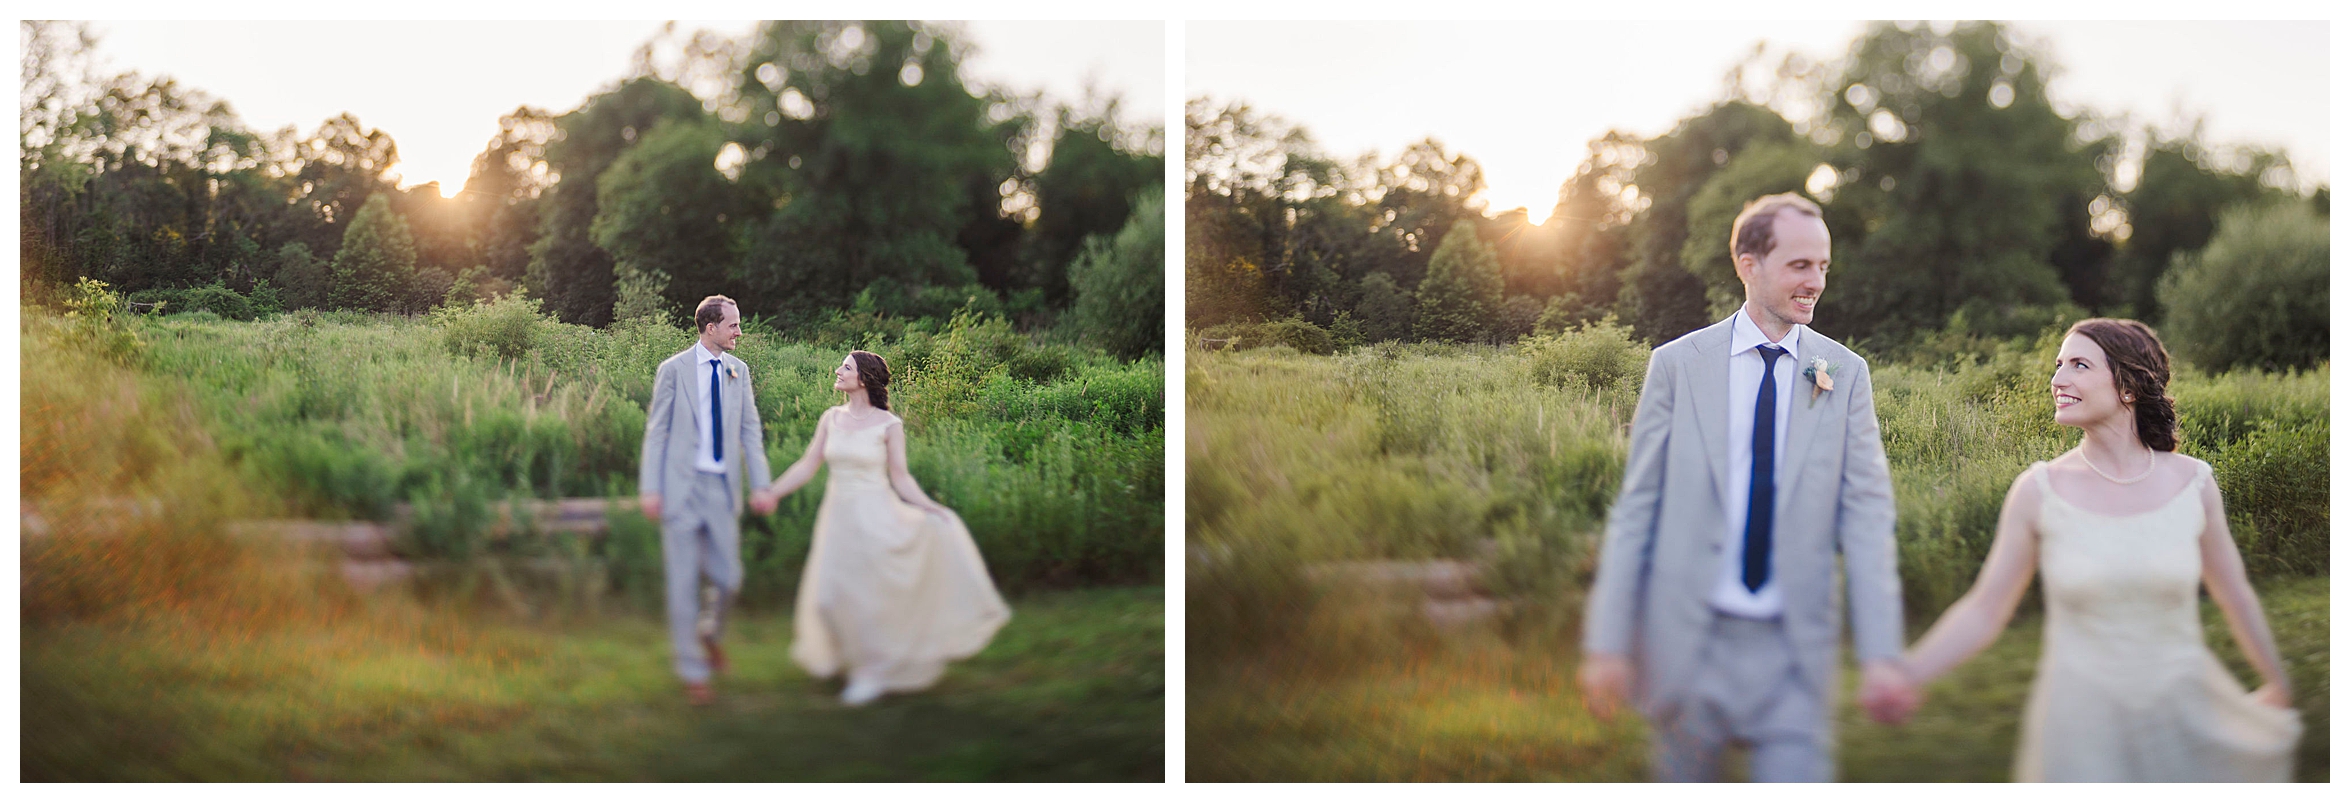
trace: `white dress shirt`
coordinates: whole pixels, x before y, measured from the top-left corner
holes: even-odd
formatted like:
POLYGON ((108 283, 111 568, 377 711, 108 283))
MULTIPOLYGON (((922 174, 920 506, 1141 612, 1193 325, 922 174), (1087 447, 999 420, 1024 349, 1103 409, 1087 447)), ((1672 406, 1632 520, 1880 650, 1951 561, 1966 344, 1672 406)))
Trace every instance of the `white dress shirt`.
MULTIPOLYGON (((700 440, 695 456, 694 469, 705 473, 723 474, 726 468, 715 456, 715 449, 718 442, 720 421, 712 420, 709 395, 713 371, 712 360, 720 358, 697 339, 693 349, 695 364, 692 384, 698 419, 702 421, 698 429, 700 440)), ((1751 408, 1751 389, 1748 402, 1751 408)), ((724 369, 721 361, 719 369, 724 369)))
MULTIPOLYGON (((1721 552, 1723 559, 1709 604, 1720 612, 1741 618, 1772 619, 1783 613, 1784 603, 1775 572, 1756 590, 1751 592, 1743 585, 1744 547, 1751 478, 1755 456, 1753 450, 1755 413, 1765 362, 1757 347, 1772 342, 1742 307, 1732 315, 1728 362, 1728 471, 1724 478, 1725 539, 1721 552)), ((1787 351, 1774 364, 1776 391, 1773 468, 1774 488, 1791 480, 1784 472, 1788 425, 1801 360, 1796 348, 1804 326, 1796 325, 1775 345, 1787 351)), ((1781 541, 1774 530, 1773 545, 1781 541)))

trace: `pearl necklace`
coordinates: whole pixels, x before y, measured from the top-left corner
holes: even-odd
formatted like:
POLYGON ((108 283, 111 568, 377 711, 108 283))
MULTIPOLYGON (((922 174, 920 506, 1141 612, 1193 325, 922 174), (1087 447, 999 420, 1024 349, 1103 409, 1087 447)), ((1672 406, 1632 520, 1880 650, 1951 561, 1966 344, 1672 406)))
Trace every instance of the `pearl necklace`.
POLYGON ((2149 449, 2149 462, 2146 470, 2136 477, 2126 480, 2117 478, 2101 470, 2090 461, 2084 448, 2078 450, 2083 461, 2091 470, 2110 482, 2120 485, 2134 484, 2149 478, 2155 465, 2149 449))

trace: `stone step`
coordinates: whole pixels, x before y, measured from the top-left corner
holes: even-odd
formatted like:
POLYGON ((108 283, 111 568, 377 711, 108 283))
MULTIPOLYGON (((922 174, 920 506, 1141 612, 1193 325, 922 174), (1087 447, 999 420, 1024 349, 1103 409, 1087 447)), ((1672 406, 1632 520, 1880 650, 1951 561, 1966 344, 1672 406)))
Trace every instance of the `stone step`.
POLYGON ((1482 582, 1479 564, 1467 560, 1439 560, 1411 561, 1390 560, 1333 562, 1306 567, 1306 578, 1325 588, 1342 588, 1373 593, 1408 605, 1438 631, 1456 632, 1497 620, 1506 608, 1482 582))
POLYGON ((1485 592, 1478 579, 1479 568, 1469 561, 1451 560, 1403 561, 1381 560, 1330 563, 1309 567, 1306 572, 1308 579, 1321 583, 1333 583, 1357 587, 1423 595, 1433 599, 1461 599, 1482 596, 1485 592))

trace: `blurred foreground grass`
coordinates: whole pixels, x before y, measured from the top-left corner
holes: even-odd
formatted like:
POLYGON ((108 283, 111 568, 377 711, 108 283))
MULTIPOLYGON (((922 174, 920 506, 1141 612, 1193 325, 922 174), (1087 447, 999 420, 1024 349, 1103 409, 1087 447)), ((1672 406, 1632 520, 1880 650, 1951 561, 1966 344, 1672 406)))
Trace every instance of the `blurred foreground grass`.
POLYGON ((836 701, 839 683, 813 680, 789 661, 789 612, 754 612, 729 625, 733 674, 719 679, 720 702, 706 710, 686 706, 673 673, 663 627, 650 617, 617 617, 562 630, 466 622, 407 603, 382 601, 331 622, 233 633, 159 613, 138 620, 27 626, 23 638, 22 774, 26 781, 647 781, 670 780, 787 781, 1156 781, 1163 777, 1163 597, 1156 586, 1040 593, 1013 600, 1015 617, 983 654, 953 666, 937 688, 850 710, 836 701))
MULTIPOLYGON (((1644 728, 1633 716, 1602 724, 1584 711, 1573 682, 1576 654, 1511 649, 1502 639, 1471 639, 1451 645, 1419 649, 1340 671, 1316 660, 1309 671, 1272 655, 1204 677, 1194 672, 1187 686, 1186 778, 1191 781, 1647 781, 1648 743, 1644 728)), ((1848 671, 1840 710, 1838 770, 1840 781, 2008 781, 2025 702, 2040 652, 2040 618, 2034 611, 2020 617, 1994 646, 1929 689, 1927 703, 1909 723, 1894 728, 1871 723, 1851 701, 1854 673, 1848 671)), ((2262 586, 2261 600, 2289 663, 2305 733, 2295 764, 2297 781, 2322 782, 2330 779, 2328 579, 2291 577, 2262 586)), ((2241 659, 2215 608, 2206 604, 2206 640, 2243 681, 2256 678, 2241 659)), ((1742 777, 1743 769, 1733 758, 1730 777, 1742 777)))

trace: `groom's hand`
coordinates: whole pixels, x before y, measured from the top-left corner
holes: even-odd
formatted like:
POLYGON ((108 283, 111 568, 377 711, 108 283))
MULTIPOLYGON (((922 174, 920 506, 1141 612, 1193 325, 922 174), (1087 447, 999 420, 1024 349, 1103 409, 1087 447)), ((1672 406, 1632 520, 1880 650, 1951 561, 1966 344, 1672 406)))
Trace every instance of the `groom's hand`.
POLYGON ((1892 725, 1903 724, 1922 703, 1922 691, 1893 660, 1871 661, 1864 666, 1859 701, 1870 717, 1881 724, 1892 725))
POLYGON ((640 510, 646 518, 657 521, 661 519, 662 501, 661 494, 640 494, 640 510))
POLYGON ((1622 655, 1602 654, 1586 654, 1577 674, 1586 708, 1596 717, 1603 721, 1611 721, 1629 694, 1632 671, 1630 664, 1622 655))
POLYGON ((779 505, 780 497, 772 495, 765 491, 754 492, 751 498, 751 506, 754 511, 763 516, 772 514, 779 505))

